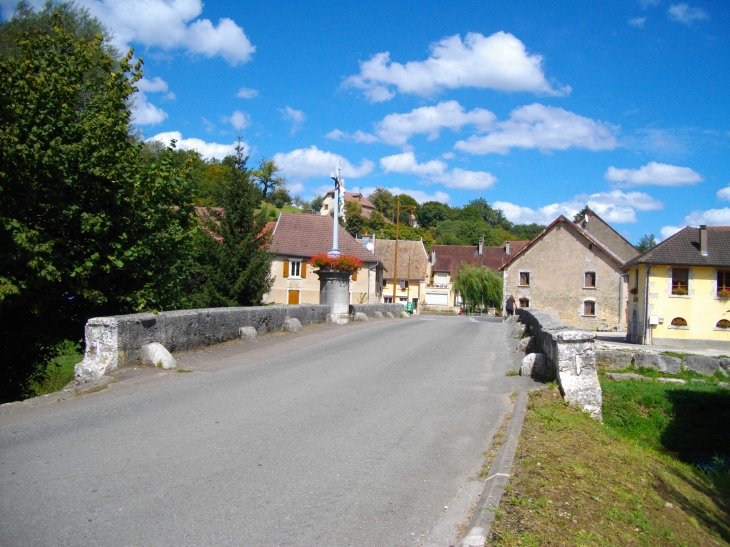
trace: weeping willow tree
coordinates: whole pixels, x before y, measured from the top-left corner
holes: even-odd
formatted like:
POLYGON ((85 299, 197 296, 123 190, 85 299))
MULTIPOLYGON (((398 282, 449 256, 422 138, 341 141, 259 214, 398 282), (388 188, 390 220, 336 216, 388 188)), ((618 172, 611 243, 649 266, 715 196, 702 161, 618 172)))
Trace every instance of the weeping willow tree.
POLYGON ((496 272, 482 265, 470 265, 462 262, 454 280, 453 291, 459 293, 471 313, 478 308, 491 307, 500 308, 502 300, 502 279, 496 272))

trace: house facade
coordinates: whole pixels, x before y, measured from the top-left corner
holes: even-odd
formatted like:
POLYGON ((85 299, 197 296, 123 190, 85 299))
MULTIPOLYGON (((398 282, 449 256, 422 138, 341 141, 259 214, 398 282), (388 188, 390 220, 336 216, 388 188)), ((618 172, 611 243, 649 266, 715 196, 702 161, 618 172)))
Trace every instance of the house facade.
MULTIPOLYGON (((375 211, 375 206, 361 193, 352 193, 345 191, 344 196, 344 202, 353 201, 357 201, 362 207, 362 217, 369 219, 372 212, 375 211)), ((320 215, 329 216, 334 209, 334 189, 325 194, 322 207, 320 211, 320 215)))
POLYGON ((383 265, 384 269, 383 278, 383 301, 387 303, 413 303, 415 312, 419 313, 425 294, 426 285, 431 275, 431 266, 428 254, 422 241, 415 241, 399 240, 397 254, 397 269, 395 264, 396 244, 395 240, 377 239, 374 243, 374 252, 383 265))
POLYGON ((621 269, 622 263, 638 254, 637 250, 599 218, 590 219, 585 223, 573 223, 564 216, 560 216, 519 252, 512 256, 501 269, 503 276, 503 311, 508 314, 521 307, 533 307, 551 314, 566 324, 591 330, 624 330, 626 325, 626 301, 628 288, 626 279, 621 269), (596 232, 603 230, 602 241, 586 228, 592 224, 596 232), (615 251, 603 242, 609 240, 620 250, 615 251))
MULTIPOLYGON (((322 253, 327 253, 332 249, 333 237, 333 218, 326 216, 307 214, 281 213, 273 229, 271 243, 269 249, 275 256, 271 267, 271 274, 274 280, 271 290, 264 297, 264 303, 289 304, 319 304, 319 278, 310 262, 312 256, 322 253)), ((383 302, 379 289, 378 279, 380 263, 377 257, 338 225, 338 246, 341 253, 355 256, 363 261, 363 267, 352 275, 350 286, 350 304, 383 302)))
POLYGON ((634 343, 694 347, 730 348, 730 226, 713 227, 687 227, 643 254, 624 264, 622 268, 628 274, 630 290, 627 340, 634 343))
POLYGON ((497 271, 501 268, 508 259, 527 245, 529 241, 508 241, 500 246, 486 246, 482 244, 475 246, 449 245, 431 245, 431 276, 424 290, 424 302, 427 306, 439 309, 455 307, 461 304, 458 295, 453 292, 453 280, 459 268, 460 264, 465 263, 472 265, 482 265, 497 271))

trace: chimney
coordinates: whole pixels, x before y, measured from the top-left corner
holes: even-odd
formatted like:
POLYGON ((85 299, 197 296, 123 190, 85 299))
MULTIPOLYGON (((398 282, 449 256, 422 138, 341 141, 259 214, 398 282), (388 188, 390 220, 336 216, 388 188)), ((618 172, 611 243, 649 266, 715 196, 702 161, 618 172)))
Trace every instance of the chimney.
POLYGON ((484 235, 482 235, 479 241, 478 250, 478 256, 482 256, 483 255, 484 239, 484 235))
POLYGON ((505 251, 506 255, 510 256, 510 242, 508 241, 506 241, 505 246, 505 251))
POLYGON ((431 254, 431 265, 434 266, 435 266, 436 256, 435 250, 432 249, 431 254))
POLYGON ((707 229, 706 225, 700 225, 699 229, 700 241, 700 251, 702 256, 708 256, 708 246, 707 233, 707 229))

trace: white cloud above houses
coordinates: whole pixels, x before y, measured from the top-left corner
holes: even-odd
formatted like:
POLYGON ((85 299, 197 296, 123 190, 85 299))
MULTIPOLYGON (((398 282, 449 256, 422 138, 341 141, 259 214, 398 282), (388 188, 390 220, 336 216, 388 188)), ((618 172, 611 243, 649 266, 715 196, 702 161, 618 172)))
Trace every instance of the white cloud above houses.
POLYGON ((285 176, 302 180, 320 177, 329 178, 330 173, 334 172, 338 161, 340 162, 342 176, 346 178, 357 178, 365 176, 373 170, 374 164, 371 160, 363 159, 358 167, 352 164, 343 156, 327 151, 323 151, 313 145, 308 148, 297 149, 286 153, 278 153, 273 156, 273 160, 282 171, 285 176))
POLYGON ((409 61, 404 64, 391 61, 389 52, 376 53, 369 61, 360 62, 360 73, 347 78, 343 85, 360 89, 371 102, 380 102, 392 99, 396 93, 431 96, 445 89, 472 88, 485 89, 490 88, 508 92, 523 91, 556 96, 565 95, 571 92, 570 86, 554 87, 546 79, 542 69, 543 57, 537 54, 529 54, 524 44, 511 34, 500 31, 487 37, 479 33, 468 33, 462 42, 460 35, 446 37, 432 44, 430 57, 423 61, 409 61))
MULTIPOLYGON (((159 141, 166 145, 170 144, 171 139, 176 140, 176 147, 180 149, 189 150, 196 150, 205 158, 213 158, 221 160, 225 157, 235 153, 236 143, 227 144, 223 144, 212 142, 208 142, 195 138, 183 138, 181 132, 177 131, 158 133, 146 141, 159 141)), ((242 143, 244 150, 244 155, 249 155, 250 149, 247 143, 242 143)))
POLYGON ((702 9, 697 7, 691 6, 687 3, 671 4, 667 12, 667 15, 670 20, 689 26, 693 24, 694 22, 709 19, 709 15, 702 9))
POLYGON ((652 161, 638 169, 621 169, 610 166, 604 175, 604 179, 617 183, 623 183, 626 185, 641 185, 674 186, 692 185, 703 181, 705 179, 700 174, 688 167, 682 167, 652 161))
POLYGON ((494 130, 483 136, 474 135, 465 140, 457 141, 453 148, 473 154, 484 154, 495 153, 505 155, 513 148, 532 149, 536 148, 543 151, 558 150, 565 150, 569 148, 582 148, 594 151, 605 150, 612 150, 618 146, 616 135, 618 128, 610 124, 584 117, 557 107, 546 106, 537 103, 517 108, 511 112, 509 120, 498 122, 494 130))
POLYGON ((730 185, 726 187, 721 189, 716 192, 716 197, 723 200, 728 201, 730 201, 730 185))
POLYGON ((482 190, 491 187, 497 180, 495 176, 490 173, 482 171, 470 171, 457 168, 449 170, 447 164, 440 160, 431 160, 424 163, 418 163, 412 150, 403 153, 381 158, 380 163, 382 169, 387 173, 411 174, 423 177, 433 183, 439 183, 449 188, 456 188, 470 190, 482 190))
POLYGON ((493 204, 494 208, 502 209, 507 219, 514 223, 529 223, 548 224, 562 214, 571 220, 586 204, 607 222, 617 224, 637 222, 636 211, 646 211, 659 210, 663 208, 663 204, 647 194, 639 192, 631 192, 625 193, 619 190, 589 194, 580 194, 567 201, 549 204, 536 209, 496 200, 493 204))

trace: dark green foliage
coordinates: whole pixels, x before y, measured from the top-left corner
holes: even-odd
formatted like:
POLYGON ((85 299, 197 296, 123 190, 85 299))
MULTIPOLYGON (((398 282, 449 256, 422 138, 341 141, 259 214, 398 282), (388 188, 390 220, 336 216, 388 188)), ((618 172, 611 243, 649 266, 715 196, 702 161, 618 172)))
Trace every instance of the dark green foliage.
POLYGON ((400 194, 393 199, 397 209, 398 199, 400 202, 400 208, 399 223, 406 225, 410 225, 410 218, 413 214, 417 219, 418 204, 414 198, 406 194, 400 194))
POLYGON ((654 248, 657 244, 654 234, 646 234, 640 238, 637 248, 641 253, 643 253, 654 248))
POLYGON ((387 189, 381 187, 377 187, 367 198, 384 217, 389 220, 394 220, 395 210, 395 203, 393 194, 387 189))
POLYGON ((234 157, 233 167, 229 172, 222 198, 221 206, 226 213, 216 216, 213 211, 196 238, 196 255, 190 280, 187 286, 189 297, 188 305, 192 307, 245 306, 260 305, 264 294, 268 292, 273 281, 269 274, 273 257, 267 250, 272 234, 264 231, 267 219, 266 207, 256 214, 255 209, 259 205, 260 193, 254 182, 252 171, 246 167, 247 157, 243 157, 243 147, 239 139, 234 157))
POLYGON ((314 197, 309 204, 309 208, 317 214, 319 214, 322 208, 324 200, 324 197, 318 194, 314 196, 314 197))
POLYGON ((481 217, 489 226, 500 227, 510 231, 511 226, 512 226, 506 218, 502 210, 492 208, 486 200, 482 198, 478 198, 469 202, 465 208, 473 208, 479 211, 481 217))
POLYGON ((578 223, 582 221, 585 217, 585 215, 592 212, 588 205, 587 204, 573 217, 573 222, 578 223))
POLYGON ((484 266, 478 265, 470 265, 462 262, 454 279, 453 290, 461 295, 470 312, 480 308, 493 307, 500 308, 502 300, 502 279, 496 272, 484 266))
POLYGON ((509 231, 512 233, 516 240, 532 240, 544 230, 546 226, 533 223, 531 224, 522 224, 512 225, 512 227, 509 231))
MULTIPOLYGON (((276 166, 272 159, 263 158, 260 162, 258 169, 252 172, 254 179, 259 186, 264 200, 275 203, 275 199, 267 199, 268 194, 274 191, 278 188, 283 188, 286 183, 285 179, 277 174, 282 170, 276 166)), ((289 198, 289 203, 291 202, 291 198, 289 198)))
MULTIPOLYGON (((58 342, 64 339, 80 340, 88 317, 174 307, 181 301, 181 280, 187 277, 182 265, 188 260, 192 206, 192 185, 185 169, 175 168, 172 152, 166 152, 160 162, 146 166, 140 160, 140 148, 130 136, 128 101, 139 78, 141 63, 130 65, 131 53, 119 63, 107 53, 101 35, 75 34, 77 28, 85 28, 84 13, 64 4, 66 12, 79 18, 69 22, 65 14, 54 16, 52 30, 45 23, 33 31, 33 21, 22 21, 23 32, 11 33, 12 54, 0 56, 0 274, 0 352, 3 356, 3 369, 0 378, 0 402, 22 397, 30 379, 38 379, 57 352, 58 342)), ((6 40, 8 25, 1 26, 0 33, 6 40)))
POLYGON ((361 235, 365 232, 366 220, 362 215, 362 205, 357 201, 351 200, 344 203, 345 225, 346 230, 354 237, 361 235))
POLYGON ((275 205, 277 208, 281 208, 287 205, 291 205, 292 199, 286 188, 282 187, 278 187, 273 191, 268 194, 267 199, 268 202, 275 205))
POLYGON ((376 211, 372 211, 369 218, 366 222, 365 228, 369 230, 372 233, 376 233, 381 230, 386 226, 385 218, 380 212, 376 211))
POLYGON ((422 204, 419 208, 417 213, 417 217, 419 225, 424 228, 429 228, 436 225, 440 222, 447 220, 449 217, 451 208, 447 205, 440 202, 430 201, 422 204))

